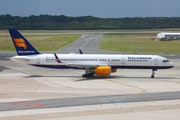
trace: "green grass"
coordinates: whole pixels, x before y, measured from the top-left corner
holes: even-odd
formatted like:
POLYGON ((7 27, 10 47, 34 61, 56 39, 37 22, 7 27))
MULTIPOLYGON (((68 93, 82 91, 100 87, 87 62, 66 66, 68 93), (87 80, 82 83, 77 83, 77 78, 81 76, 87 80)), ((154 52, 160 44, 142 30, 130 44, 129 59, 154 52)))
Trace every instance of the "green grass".
POLYGON ((104 33, 103 38, 124 38, 128 37, 128 35, 118 34, 113 33, 109 34, 105 34, 104 33))
POLYGON ((136 33, 132 34, 125 34, 121 36, 128 36, 126 37, 115 37, 120 35, 115 34, 107 35, 109 36, 105 35, 103 36, 106 37, 110 36, 110 40, 106 40, 102 41, 100 47, 101 49, 117 51, 123 52, 138 53, 145 53, 170 54, 180 54, 180 40, 168 41, 152 41, 151 38, 155 37, 156 33, 155 35, 151 33, 147 34, 148 33, 136 33), (114 38, 118 38, 114 40, 113 40, 114 38))
MULTIPOLYGON (((81 35, 77 34, 40 34, 34 35, 34 34, 32 35, 24 35, 28 40, 37 50, 42 51, 46 51, 57 50, 69 44, 78 39, 81 35)), ((6 34, 8 35, 1 35, 0 38, 0 50, 7 51, 14 51, 15 49, 11 39, 8 33, 6 34)), ((43 31, 37 31, 39 32, 33 31, 23 31, 23 33, 46 33, 43 31)), ((56 33, 53 31, 49 31, 49 33, 56 33)))
MULTIPOLYGON (((158 32, 153 30, 149 31, 141 30, 112 30, 111 32, 116 32, 112 34, 104 34, 103 37, 109 40, 103 40, 101 43, 100 48, 102 49, 118 51, 122 52, 139 53, 155 53, 160 54, 158 53, 167 54, 180 54, 180 41, 152 41, 151 39, 155 37, 156 36, 158 32), (122 33, 117 33, 117 32, 121 32, 122 33)), ((73 33, 77 31, 70 31, 50 30, 51 31, 45 30, 22 30, 24 31, 20 31, 32 44, 37 50, 42 51, 46 51, 57 50, 78 39, 81 35, 77 34, 64 34, 67 33, 73 33), (47 34, 41 34, 43 33, 49 33, 47 34)), ((5 31, 0 31, 0 50, 9 51, 15 51, 14 46, 8 32, 8 31, 3 30, 5 31)), ((93 32, 91 31, 81 31, 84 32, 93 32)), ((105 30, 101 32, 109 32, 105 30)))

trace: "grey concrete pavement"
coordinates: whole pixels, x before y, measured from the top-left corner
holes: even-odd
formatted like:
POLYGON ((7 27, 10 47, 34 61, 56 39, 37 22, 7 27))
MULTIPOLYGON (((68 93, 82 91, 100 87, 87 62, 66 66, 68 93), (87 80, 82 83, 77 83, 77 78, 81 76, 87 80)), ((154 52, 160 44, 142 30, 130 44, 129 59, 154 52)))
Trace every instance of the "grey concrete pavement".
MULTIPOLYGON (((134 118, 147 120, 149 118, 155 120, 164 119, 162 120, 168 119, 175 120, 180 117, 179 115, 180 97, 180 60, 179 62, 180 55, 163 55, 172 61, 176 66, 172 69, 156 71, 156 76, 154 79, 150 79, 151 71, 147 70, 120 70, 108 77, 102 76, 96 76, 91 79, 83 79, 81 76, 84 71, 67 69, 61 70, 55 70, 33 67, 15 63, 9 60, 10 57, 17 54, 14 52, 0 52, 0 119, 5 120, 17 120, 21 119, 32 120, 56 120, 93 119, 118 119, 130 119, 134 118)), ((97 53, 118 54, 119 52, 99 50, 99 44, 102 39, 102 33, 83 33, 83 36, 79 39, 71 44, 55 52, 58 53, 79 53, 78 49, 81 48, 83 52, 88 54, 93 53, 97 53)))

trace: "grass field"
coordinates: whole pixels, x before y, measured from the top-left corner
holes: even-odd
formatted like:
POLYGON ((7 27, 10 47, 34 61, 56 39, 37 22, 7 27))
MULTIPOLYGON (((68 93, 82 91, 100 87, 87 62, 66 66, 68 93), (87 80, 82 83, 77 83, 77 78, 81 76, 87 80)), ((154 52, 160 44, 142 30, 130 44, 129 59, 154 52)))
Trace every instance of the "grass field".
POLYGON ((156 36, 156 33, 124 33, 120 34, 118 33, 116 34, 106 34, 102 36, 105 38, 109 38, 109 40, 103 40, 101 43, 100 48, 103 49, 117 51, 123 52, 138 53, 148 53, 172 54, 180 54, 180 40, 168 41, 162 41, 150 40, 156 36))
MULTIPOLYGON (((37 50, 42 51, 47 51, 56 50, 61 48, 69 44, 78 39, 78 38, 82 36, 78 34, 58 34, 58 33, 58 31, 21 31, 24 35, 37 50), (44 33, 48 33, 49 34, 44 34, 44 33), (57 34, 53 34, 56 33, 57 33, 57 34)), ((9 33, 3 32, 1 31, 0 33, 4 35, 1 35, 0 38, 0 50, 9 51, 14 51, 15 49, 11 39, 9 35, 9 33)))
MULTIPOLYGON (((165 31, 164 29, 162 30, 155 30, 157 31, 149 30, 98 30, 93 30, 87 31, 89 30, 81 31, 83 30, 78 31, 74 31, 72 30, 68 31, 56 30, 25 30, 19 31, 34 45, 37 50, 42 51, 48 51, 55 50, 59 49, 76 40, 82 35, 79 34, 74 34, 72 33, 83 32, 113 32, 110 34, 105 34, 102 36, 108 40, 102 40, 100 47, 101 49, 117 51, 121 52, 140 53, 169 54, 180 54, 180 41, 152 41, 151 39, 155 37, 159 31, 165 31), (122 33, 117 33, 117 32, 121 32, 122 33)), ((14 46, 8 32, 8 31, 3 30, 5 31, 0 31, 0 50, 7 51, 15 51, 14 46)), ((167 29, 167 31, 176 31, 180 29, 178 29, 167 29)))

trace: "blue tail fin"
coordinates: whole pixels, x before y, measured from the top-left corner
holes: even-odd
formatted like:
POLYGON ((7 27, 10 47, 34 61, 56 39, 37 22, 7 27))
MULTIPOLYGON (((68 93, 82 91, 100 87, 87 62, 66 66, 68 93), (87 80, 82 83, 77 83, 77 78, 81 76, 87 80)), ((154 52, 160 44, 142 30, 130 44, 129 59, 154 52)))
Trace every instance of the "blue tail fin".
POLYGON ((22 34, 17 31, 19 30, 13 29, 9 29, 9 32, 10 34, 15 47, 18 55, 20 56, 25 55, 31 55, 40 54, 27 40, 24 36, 20 35, 22 34))

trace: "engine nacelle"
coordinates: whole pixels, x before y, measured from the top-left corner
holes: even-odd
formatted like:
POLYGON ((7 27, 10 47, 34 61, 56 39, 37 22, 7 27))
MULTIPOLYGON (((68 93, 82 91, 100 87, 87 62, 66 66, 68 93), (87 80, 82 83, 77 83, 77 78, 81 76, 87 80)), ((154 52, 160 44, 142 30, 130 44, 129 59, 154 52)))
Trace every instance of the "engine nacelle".
POLYGON ((109 66, 99 66, 101 67, 96 67, 94 70, 94 74, 103 75, 110 75, 111 73, 111 67, 109 66))
POLYGON ((118 69, 111 69, 111 73, 115 73, 117 70, 118 69))

